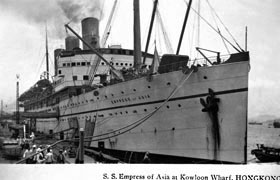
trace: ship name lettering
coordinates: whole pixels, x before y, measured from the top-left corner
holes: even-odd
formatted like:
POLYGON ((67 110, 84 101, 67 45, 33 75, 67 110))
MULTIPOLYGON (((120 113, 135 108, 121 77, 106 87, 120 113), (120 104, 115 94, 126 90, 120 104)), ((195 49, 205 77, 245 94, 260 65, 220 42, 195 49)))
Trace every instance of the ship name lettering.
POLYGON ((138 180, 145 179, 145 176, 141 175, 128 175, 121 173, 119 175, 119 179, 131 180, 135 180, 140 179, 138 180))
MULTIPOLYGON (((180 176, 180 180, 208 180, 208 176, 199 176, 197 175, 189 176, 185 174, 181 174, 180 176)), ((214 180, 221 180, 219 179, 211 179, 214 180)))
POLYGON ((158 174, 156 177, 156 179, 161 180, 170 180, 170 177, 168 175, 164 174, 165 175, 158 174))

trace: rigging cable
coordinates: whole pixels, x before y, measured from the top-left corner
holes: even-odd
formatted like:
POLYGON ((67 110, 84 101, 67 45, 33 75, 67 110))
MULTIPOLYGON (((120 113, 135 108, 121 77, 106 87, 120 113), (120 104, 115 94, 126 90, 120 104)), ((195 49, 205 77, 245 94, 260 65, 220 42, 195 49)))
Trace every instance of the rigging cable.
POLYGON ((208 0, 207 1, 207 2, 211 10, 214 12, 218 19, 224 27, 225 29, 231 37, 236 44, 240 49, 242 52, 243 50, 237 42, 236 40, 225 25, 220 18, 213 7, 211 5, 208 0))
MULTIPOLYGON (((198 13, 195 9, 191 7, 191 8, 204 22, 213 30, 217 33, 219 34, 219 33, 207 20, 198 13)), ((241 52, 242 52, 242 48, 241 50, 236 47, 226 38, 222 35, 221 36, 222 38, 233 47, 236 51, 241 52)), ((187 4, 189 3, 185 1, 187 0, 185 0, 183 1, 187 4)))
POLYGON ((167 47, 168 52, 172 54, 174 54, 174 51, 171 44, 168 34, 163 22, 160 12, 159 8, 157 8, 156 13, 157 18, 159 22, 160 26, 162 30, 163 35, 165 43, 167 47))
POLYGON ((230 52, 224 40, 221 36, 222 35, 220 30, 218 24, 214 15, 215 12, 213 8, 212 10, 212 7, 210 5, 208 0, 207 1, 209 6, 212 11, 211 12, 212 17, 215 23, 217 29, 221 38, 224 45, 229 55, 230 53, 230 52))

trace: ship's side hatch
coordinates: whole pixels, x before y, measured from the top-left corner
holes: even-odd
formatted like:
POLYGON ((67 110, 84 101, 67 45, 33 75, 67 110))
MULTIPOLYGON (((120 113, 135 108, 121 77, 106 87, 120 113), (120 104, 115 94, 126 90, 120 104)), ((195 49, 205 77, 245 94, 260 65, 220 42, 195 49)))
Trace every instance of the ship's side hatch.
POLYGON ((165 73, 173 71, 177 71, 178 70, 183 69, 183 67, 186 67, 189 60, 189 56, 183 55, 165 54, 164 54, 161 59, 160 64, 158 70, 159 73, 165 73))
MULTIPOLYGON (((93 136, 94 132, 95 124, 95 119, 92 120, 90 117, 88 120, 87 118, 85 125, 85 129, 84 134, 85 132, 85 137, 93 136)), ((90 146, 91 141, 85 141, 84 144, 86 146, 90 146)))

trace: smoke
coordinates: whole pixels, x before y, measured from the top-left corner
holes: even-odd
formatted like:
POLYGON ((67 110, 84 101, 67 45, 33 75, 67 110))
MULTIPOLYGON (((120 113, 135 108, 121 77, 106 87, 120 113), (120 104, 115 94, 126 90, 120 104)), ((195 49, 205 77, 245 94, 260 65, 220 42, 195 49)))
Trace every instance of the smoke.
POLYGON ((55 39, 62 39, 66 36, 64 25, 66 23, 71 22, 70 25, 75 27, 76 29, 80 27, 80 22, 83 18, 92 16, 96 18, 101 19, 103 15, 102 12, 104 1, 98 0, 82 0, 84 1, 76 0, 16 0, 0 0, 0 11, 4 11, 15 14, 18 18, 26 21, 31 24, 36 25, 43 31, 46 23, 47 23, 49 37, 55 39))
POLYGON ((75 23, 80 22, 83 18, 90 17, 94 17, 98 19, 101 19, 102 15, 102 9, 104 4, 99 1, 101 0, 94 0, 96 1, 88 0, 81 1, 79 0, 74 1, 72 0, 59 0, 58 3, 58 4, 63 11, 66 17, 70 20, 75 23))

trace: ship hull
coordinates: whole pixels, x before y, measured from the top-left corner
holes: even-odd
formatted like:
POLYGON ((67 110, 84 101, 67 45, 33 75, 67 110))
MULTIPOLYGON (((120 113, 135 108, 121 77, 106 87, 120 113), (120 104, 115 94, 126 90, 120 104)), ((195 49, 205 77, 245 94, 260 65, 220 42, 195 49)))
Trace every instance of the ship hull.
MULTIPOLYGON (((55 133, 72 128, 84 128, 86 136, 93 136, 86 145, 96 148, 101 148, 108 152, 122 156, 128 153, 142 154, 148 151, 156 162, 173 163, 172 158, 176 162, 188 163, 194 160, 206 160, 212 162, 246 163, 246 155, 248 82, 249 60, 240 62, 228 63, 207 67, 199 67, 197 72, 190 72, 177 71, 154 75, 149 80, 145 77, 116 84, 101 88, 60 102, 60 116, 58 122, 56 119, 50 120, 55 133), (216 112, 210 111, 205 111, 201 99, 207 102, 206 98, 210 95, 211 90, 214 94, 215 98, 219 99, 216 112)), ((43 120, 37 124, 37 129, 48 131, 43 120)), ((74 133, 72 129, 65 137, 72 138, 74 133)))

